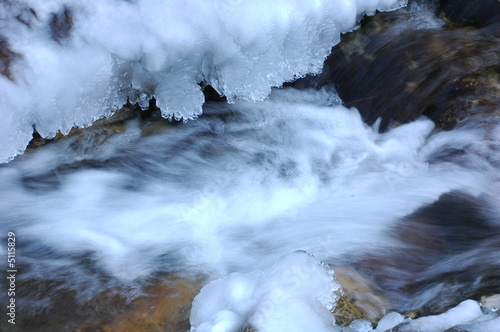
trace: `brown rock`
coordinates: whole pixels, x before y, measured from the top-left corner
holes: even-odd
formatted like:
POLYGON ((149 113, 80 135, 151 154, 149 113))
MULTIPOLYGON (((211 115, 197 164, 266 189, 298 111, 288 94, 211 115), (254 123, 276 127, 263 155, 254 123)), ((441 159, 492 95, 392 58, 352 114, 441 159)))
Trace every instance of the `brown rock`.
MULTIPOLYGON (((173 281, 161 282, 148 286, 144 289, 146 294, 135 299, 128 304, 125 304, 126 309, 116 316, 106 321, 98 320, 80 325, 76 330, 77 332, 94 331, 119 332, 148 331, 186 331, 190 329, 189 318, 190 310, 192 301, 199 291, 201 285, 197 282, 186 279, 178 279, 173 281)), ((123 304, 117 303, 113 304, 119 307, 123 304)), ((124 298, 120 300, 127 302, 124 298)))
POLYGON ((334 314, 337 324, 341 326, 346 326, 356 319, 367 319, 373 322, 377 321, 384 316, 389 308, 387 300, 375 292, 371 281, 365 276, 350 267, 344 266, 334 267, 335 277, 336 281, 342 285, 342 294, 334 311, 334 314))

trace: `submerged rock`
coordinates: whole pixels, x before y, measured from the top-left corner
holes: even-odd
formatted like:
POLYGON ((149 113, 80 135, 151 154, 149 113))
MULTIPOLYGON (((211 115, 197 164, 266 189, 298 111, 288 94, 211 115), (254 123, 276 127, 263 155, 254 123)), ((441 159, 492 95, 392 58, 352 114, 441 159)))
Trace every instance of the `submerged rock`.
POLYGON ((443 195, 435 202, 418 210, 403 219, 395 229, 395 236, 402 243, 400 248, 393 248, 384 253, 370 255, 360 262, 360 270, 371 276, 377 285, 382 288, 394 309, 400 312, 415 311, 416 316, 428 315, 443 312, 462 301, 469 298, 479 299, 482 295, 494 293, 498 289, 500 268, 497 254, 500 247, 500 232, 497 225, 498 221, 492 218, 493 213, 487 199, 474 197, 460 192, 452 192, 443 195))

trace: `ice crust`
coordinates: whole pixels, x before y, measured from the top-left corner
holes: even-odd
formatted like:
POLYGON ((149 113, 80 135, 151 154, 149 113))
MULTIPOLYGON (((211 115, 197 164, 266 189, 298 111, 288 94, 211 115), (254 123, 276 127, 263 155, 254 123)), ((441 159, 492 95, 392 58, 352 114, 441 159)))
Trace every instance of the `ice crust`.
POLYGON ((333 271, 321 264, 313 257, 304 252, 299 251, 282 257, 271 267, 265 271, 255 271, 248 273, 233 273, 220 280, 214 281, 204 287, 194 301, 190 317, 193 332, 220 331, 239 331, 249 325, 261 332, 284 331, 331 331, 335 321, 330 312, 335 306, 337 298, 335 292, 340 290, 340 285, 333 280, 333 271))
POLYGON ((482 332, 494 332, 498 331, 500 317, 495 314, 485 315, 481 310, 480 304, 476 301, 470 299, 462 302, 458 305, 441 314, 422 317, 416 319, 401 327, 398 331, 407 332, 435 332, 448 331, 448 329, 455 328, 459 331, 482 332))
POLYGON ((10 60, 10 79, 0 74, 0 110, 2 117, 0 125, 0 162, 7 162, 17 154, 22 153, 32 136, 33 126, 40 135, 47 138, 53 137, 58 130, 65 134, 74 126, 85 126, 102 117, 108 116, 126 102, 127 98, 145 108, 152 97, 156 99, 164 117, 187 120, 192 119, 201 114, 204 97, 199 83, 212 85, 219 94, 227 96, 229 103, 238 98, 246 100, 262 100, 268 96, 272 87, 306 74, 319 72, 332 46, 339 42, 340 33, 354 29, 358 19, 365 13, 371 14, 378 10, 392 10, 407 4, 401 0, 347 0, 343 1, 259 0, 188 0, 164 1, 72 0, 50 1, 26 0, 0 3, 0 36, 7 42, 6 47, 17 55, 10 60))

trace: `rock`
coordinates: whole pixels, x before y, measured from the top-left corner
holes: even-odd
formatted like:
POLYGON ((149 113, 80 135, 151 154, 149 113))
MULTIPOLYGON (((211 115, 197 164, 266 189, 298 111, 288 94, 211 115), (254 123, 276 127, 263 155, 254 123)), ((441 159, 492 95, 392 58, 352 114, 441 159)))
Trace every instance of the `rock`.
POLYGON ((341 326, 347 326, 357 319, 367 319, 374 322, 384 316, 388 308, 388 304, 387 300, 375 292, 371 283, 365 276, 350 267, 344 266, 334 267, 335 280, 341 284, 343 293, 338 302, 334 312, 336 323, 341 326))
MULTIPOLYGON (((371 126, 381 116, 380 130, 384 131, 390 127, 415 120, 422 115, 427 116, 437 124, 438 128, 448 130, 463 124, 472 119, 480 123, 481 119, 499 118, 500 112, 500 80, 498 58, 500 51, 500 29, 486 28, 479 29, 470 27, 414 29, 417 23, 408 22, 412 16, 408 9, 402 9, 395 12, 381 14, 363 19, 360 29, 343 36, 341 43, 334 47, 331 54, 327 60, 322 74, 294 83, 298 87, 312 86, 317 88, 333 83, 346 106, 357 108, 366 122, 371 126)), ((476 6, 475 2, 469 2, 471 6, 476 6)))
POLYGON ((179 279, 171 281, 158 283, 150 285, 145 288, 145 295, 135 298, 130 304, 120 303, 113 303, 114 306, 120 308, 125 304, 125 309, 121 313, 110 319, 102 320, 98 320, 80 325, 76 330, 77 332, 94 331, 118 332, 123 331, 186 331, 190 329, 189 318, 191 303, 198 292, 201 286, 198 282, 185 279, 179 279))
POLYGON ((35 131, 32 139, 29 143, 26 152, 29 153, 42 146, 53 142, 74 138, 74 142, 71 143, 74 148, 80 152, 83 153, 89 152, 97 147, 113 135, 124 132, 126 123, 131 120, 137 118, 139 110, 135 106, 128 104, 118 110, 110 117, 97 120, 92 126, 83 128, 74 127, 65 135, 59 131, 54 138, 50 139, 43 138, 35 131))
POLYGON ((50 139, 43 138, 35 131, 32 139, 29 143, 26 152, 29 153, 42 146, 54 142, 74 138, 72 146, 75 150, 82 154, 90 152, 101 145, 105 141, 116 134, 122 133, 126 130, 126 126, 133 121, 136 121, 142 136, 150 136, 167 129, 171 128, 177 124, 177 122, 163 118, 153 99, 150 103, 149 109, 143 111, 136 105, 127 104, 115 112, 108 118, 103 118, 96 121, 89 127, 83 128, 73 127, 69 133, 65 135, 59 131, 54 138, 50 139))
POLYGON ((500 232, 493 217, 486 217, 494 210, 489 205, 488 200, 458 192, 451 192, 442 195, 433 203, 423 207, 403 219, 394 229, 394 235, 402 245, 383 252, 379 252, 367 255, 359 264, 360 270, 369 275, 389 301, 394 309, 399 312, 415 311, 414 317, 440 313, 468 298, 480 299, 481 295, 493 293, 498 288, 499 280, 498 272, 500 266, 495 262, 500 244, 500 232))
POLYGON ((500 23, 500 1, 496 0, 476 0, 472 1, 468 0, 441 0, 439 4, 439 13, 450 25, 482 27, 497 23, 496 24, 500 23))
POLYGON ((482 308, 483 312, 488 313, 497 312, 500 308, 500 294, 496 294, 488 297, 484 296, 481 299, 482 308))

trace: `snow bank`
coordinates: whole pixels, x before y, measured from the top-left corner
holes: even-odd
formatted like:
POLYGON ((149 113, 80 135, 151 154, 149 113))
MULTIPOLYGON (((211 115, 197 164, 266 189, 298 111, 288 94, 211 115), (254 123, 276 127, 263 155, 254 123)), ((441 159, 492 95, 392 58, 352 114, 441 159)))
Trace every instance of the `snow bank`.
POLYGON ((332 46, 339 42, 340 33, 354 28, 359 17, 364 13, 374 13, 376 9, 391 10, 405 5, 405 0, 347 0, 343 1, 259 0, 178 0, 174 1, 70 0, 49 1, 26 0, 11 2, 0 1, 0 41, 4 40, 3 49, 12 56, 0 62, 0 88, 3 92, 0 98, 0 162, 6 162, 24 150, 32 135, 33 125, 43 137, 50 138, 59 130, 66 134, 73 126, 85 126, 102 117, 108 116, 128 99, 146 108, 151 97, 155 97, 164 117, 188 120, 201 114, 204 97, 199 83, 210 84, 231 102, 238 98, 249 100, 261 100, 267 97, 271 88, 309 73, 318 73, 332 46))

